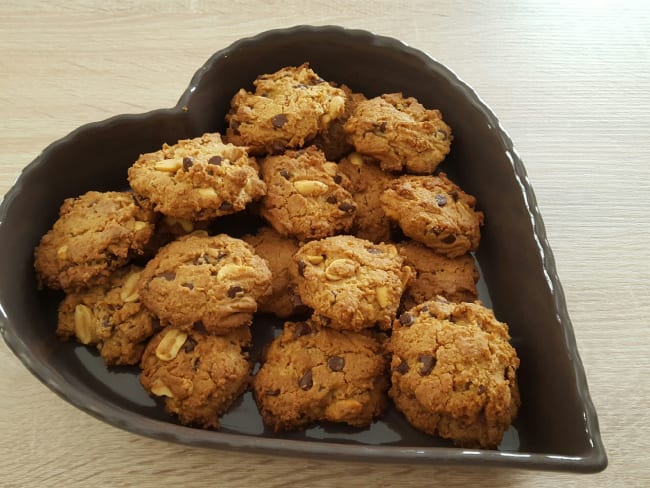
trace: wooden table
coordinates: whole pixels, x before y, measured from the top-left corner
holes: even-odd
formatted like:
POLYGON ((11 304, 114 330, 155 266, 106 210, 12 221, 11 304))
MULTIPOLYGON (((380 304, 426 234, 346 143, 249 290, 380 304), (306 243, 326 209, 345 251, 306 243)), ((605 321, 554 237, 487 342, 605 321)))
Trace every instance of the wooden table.
POLYGON ((70 406, 35 379, 0 340, 0 485, 5 487, 172 486, 422 486, 626 486, 650 486, 650 429, 647 415, 650 405, 650 323, 650 263, 650 9, 646 2, 602 1, 431 1, 285 2, 131 1, 103 0, 40 2, 33 0, 4 0, 0 5, 0 192, 4 194, 22 170, 46 145, 86 122, 173 105, 194 72, 212 53, 239 38, 273 28, 307 23, 344 25, 396 37, 433 55, 471 84, 498 115, 524 159, 544 217, 609 456, 609 468, 594 476, 463 467, 443 468, 402 465, 378 465, 283 458, 265 455, 196 449, 143 438, 102 423, 70 406))

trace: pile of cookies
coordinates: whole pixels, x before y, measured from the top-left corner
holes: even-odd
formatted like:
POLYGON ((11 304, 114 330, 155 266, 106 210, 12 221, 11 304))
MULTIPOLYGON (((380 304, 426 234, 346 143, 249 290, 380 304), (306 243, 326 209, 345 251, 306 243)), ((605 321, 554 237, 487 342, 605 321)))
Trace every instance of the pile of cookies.
POLYGON ((35 250, 35 267, 39 284, 66 292, 59 308, 57 336, 97 347, 107 366, 139 364, 144 389, 165 400, 167 410, 185 424, 213 429, 239 396, 251 387, 265 426, 276 432, 303 428, 318 421, 340 422, 363 429, 384 413, 390 400, 414 427, 467 447, 495 448, 516 415, 519 404, 516 373, 520 361, 509 341, 508 327, 477 301, 478 272, 472 253, 479 245, 483 214, 475 208, 476 200, 436 168, 450 151, 453 136, 440 113, 396 92, 369 99, 344 85, 324 81, 306 64, 257 77, 253 92, 242 89, 232 97, 225 135, 208 133, 141 155, 128 170, 129 192, 91 192, 64 201, 58 219, 35 250), (255 373, 247 350, 251 344, 251 324, 260 311, 286 320, 281 334, 266 346, 255 373), (228 215, 245 220, 256 214, 266 223, 253 233, 237 237, 218 231, 220 219, 228 215))

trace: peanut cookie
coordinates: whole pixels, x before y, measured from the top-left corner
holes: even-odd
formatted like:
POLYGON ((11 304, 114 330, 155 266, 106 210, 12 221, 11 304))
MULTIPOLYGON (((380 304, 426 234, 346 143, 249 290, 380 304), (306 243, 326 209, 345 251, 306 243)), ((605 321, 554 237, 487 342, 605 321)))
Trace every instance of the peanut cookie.
POLYGON ((387 361, 382 354, 381 341, 370 334, 322 328, 311 322, 287 322, 281 335, 270 344, 261 367, 253 380, 254 395, 265 425, 276 432, 299 429, 317 421, 341 422, 357 427, 366 427, 385 410, 387 403, 386 391, 388 387, 386 375, 387 361))
POLYGON ((392 219, 396 221, 406 236, 422 243, 440 253, 449 257, 457 257, 477 249, 480 239, 480 227, 483 223, 483 213, 475 210, 476 199, 463 191, 458 186, 448 179, 443 172, 436 176, 402 176, 389 183, 388 187, 381 195, 380 200, 385 213, 392 219))
POLYGON ((479 272, 472 254, 467 254, 454 258, 448 258, 414 241, 406 241, 396 245, 400 254, 405 257, 405 262, 415 271, 415 276, 407 286, 402 297, 402 308, 406 310, 418 304, 435 298, 439 295, 453 302, 474 302, 478 297, 476 285, 479 278, 479 272))
POLYGON ((377 244, 351 236, 344 235, 331 237, 317 241, 312 241, 302 246, 293 259, 298 263, 298 291, 302 302, 314 309, 314 318, 335 329, 359 330, 376 326, 383 328, 389 328, 397 310, 403 290, 411 276, 410 268, 403 265, 404 259, 391 244, 377 244))
POLYGON ((249 327, 242 327, 231 330, 227 335, 221 336, 206 335, 195 330, 188 331, 167 327, 151 339, 142 357, 140 382, 147 391, 156 396, 165 398, 166 409, 170 414, 178 416, 181 423, 206 428, 219 428, 219 417, 225 413, 249 386, 251 367, 246 350, 251 340, 249 327))
POLYGON ((323 153, 313 145, 303 150, 286 152, 282 155, 270 156, 261 162, 263 178, 268 188, 267 195, 262 199, 260 213, 281 235, 294 237, 300 240, 317 239, 348 231, 352 225, 356 208, 354 201, 350 193, 341 186, 345 177, 337 172, 338 168, 337 164, 326 160, 323 153))
POLYGON ((296 289, 294 277, 297 273, 297 263, 292 259, 299 248, 298 242, 293 239, 281 236, 272 227, 263 227, 254 235, 244 236, 242 239, 253 247, 257 255, 265 259, 272 274, 272 290, 271 294, 260 298, 258 302, 258 311, 271 313, 281 318, 286 318, 297 313, 305 311, 306 307, 302 303, 296 289), (294 273, 290 272, 290 268, 294 268, 294 273))
POLYGON ((68 294, 59 306, 57 336, 64 339, 76 338, 81 344, 96 345, 106 365, 133 365, 139 363, 148 338, 154 333, 154 321, 152 315, 142 306, 137 289, 137 283, 142 269, 135 266, 127 266, 116 271, 110 276, 107 283, 82 291, 68 294))
POLYGON ((392 223, 385 213, 380 202, 380 196, 394 176, 381 170, 374 159, 355 152, 340 161, 338 170, 348 178, 349 184, 345 184, 345 188, 351 193, 357 207, 352 232, 355 236, 375 242, 384 242, 390 240, 392 223))
POLYGON ((243 241, 224 234, 209 237, 205 232, 198 231, 182 237, 162 248, 154 258, 147 263, 139 282, 140 296, 146 307, 159 318, 163 326, 168 325, 184 330, 194 327, 212 333, 222 333, 227 329, 250 324, 253 314, 257 309, 257 299, 271 292, 271 273, 265 261, 254 253, 252 247, 243 241))
POLYGON ((459 446, 471 448, 495 448, 515 417, 520 403, 516 377, 519 361, 516 352, 509 342, 510 338, 507 325, 496 320, 492 311, 476 303, 450 303, 441 298, 426 302, 404 313, 395 322, 387 350, 393 354, 391 362, 391 386, 389 393, 396 406, 413 426, 429 434, 451 439, 459 446))
POLYGON ((259 76, 254 82, 255 90, 254 94, 242 89, 231 99, 231 108, 226 117, 228 124, 227 135, 228 141, 238 145, 247 146, 253 154, 277 154, 288 148, 296 148, 301 147, 319 132, 327 128, 332 121, 340 117, 345 109, 346 95, 344 91, 327 83, 321 78, 306 63, 297 67, 285 67, 274 73, 259 76))
POLYGON ((313 139, 312 143, 321 149, 329 161, 338 161, 343 157, 355 149, 347 140, 347 136, 343 128, 345 124, 357 106, 360 102, 367 99, 363 94, 353 92, 350 88, 345 85, 341 85, 341 89, 345 92, 346 96, 345 106, 342 115, 335 119, 325 128, 320 131, 317 136, 313 139))
POLYGON ((360 102, 344 126, 348 139, 354 146, 358 152, 369 155, 379 160, 383 171, 400 171, 405 170, 412 173, 431 174, 449 152, 452 139, 451 129, 442 119, 441 113, 437 110, 426 110, 414 97, 404 98, 401 93, 391 93, 360 102))
POLYGON ((124 192, 102 192, 90 191, 76 198, 67 198, 59 209, 59 217, 50 230, 44 235, 35 251, 35 268, 40 285, 71 292, 107 282, 112 272, 125 265, 132 257, 141 253, 154 232, 155 213, 142 209, 136 202, 132 194, 124 192))
POLYGON ((141 204, 169 216, 190 221, 207 220, 241 211, 252 201, 261 198, 266 192, 264 183, 260 180, 258 167, 254 159, 248 157, 246 148, 223 143, 218 133, 206 133, 200 137, 178 141, 175 145, 164 144, 161 150, 151 153, 143 154, 128 170, 129 183, 140 200, 141 204))

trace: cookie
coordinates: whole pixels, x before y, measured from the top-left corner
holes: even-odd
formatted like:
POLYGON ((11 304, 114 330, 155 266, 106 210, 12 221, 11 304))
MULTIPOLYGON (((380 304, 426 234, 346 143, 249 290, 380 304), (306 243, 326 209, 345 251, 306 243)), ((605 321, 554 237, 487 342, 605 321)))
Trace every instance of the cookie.
POLYGON ((311 322, 286 322, 281 335, 269 345, 261 367, 253 380, 253 392, 265 426, 276 432, 296 430, 318 421, 324 421, 344 423, 356 427, 366 427, 385 410, 387 403, 386 391, 388 387, 386 375, 387 360, 383 357, 381 341, 370 334, 322 328, 311 322))
POLYGON ((151 339, 142 357, 140 381, 143 387, 151 394, 164 399, 167 412, 178 417, 182 424, 193 425, 204 428, 219 428, 219 419, 248 387, 250 380, 251 365, 248 359, 247 349, 251 340, 250 331, 247 326, 234 329, 224 336, 207 335, 195 330, 188 331, 167 327, 151 339))
POLYGON ((162 325, 187 330, 193 327, 211 333, 222 333, 227 329, 250 324, 254 313, 257 309, 257 299, 271 292, 271 273, 265 260, 255 254, 251 246, 243 241, 224 234, 209 237, 205 232, 198 231, 182 237, 162 248, 154 258, 146 264, 138 285, 142 302, 160 320, 162 325))
POLYGON ((175 145, 164 144, 161 150, 141 155, 137 161, 128 169, 128 179, 133 190, 138 196, 141 204, 171 217, 193 221, 207 220, 241 211, 251 202, 263 196, 266 190, 264 184, 259 177, 258 167, 254 159, 249 157, 245 148, 223 143, 218 133, 206 133, 200 137, 178 141, 175 145))
POLYGON ((341 186, 344 177, 338 173, 338 167, 335 163, 326 161, 323 152, 314 146, 310 146, 305 149, 296 151, 288 151, 281 155, 269 156, 261 162, 262 175, 267 187, 267 195, 261 200, 260 213, 273 227, 281 235, 294 237, 300 240, 316 239, 346 232, 351 228, 356 210, 356 205, 350 193, 341 186))
POLYGON ((60 339, 74 339, 83 344, 96 346, 106 365, 133 365, 139 363, 148 338, 154 333, 155 322, 151 314, 142 306, 137 289, 137 283, 141 273, 141 268, 134 266, 127 266, 114 272, 105 284, 96 286, 82 291, 68 294, 58 307, 58 323, 56 333, 60 339))
POLYGON ((436 176, 402 176, 389 183, 388 187, 380 196, 381 204, 385 212, 391 219, 395 220, 406 236, 422 243, 439 253, 451 257, 457 257, 477 249, 480 241, 480 227, 483 223, 483 213, 475 209, 476 199, 463 191, 458 186, 448 179, 443 172, 436 176))
POLYGON ((442 161, 449 152, 452 139, 451 129, 443 120, 439 110, 427 110, 413 97, 404 98, 401 93, 392 93, 359 102, 344 127, 348 139, 360 153, 371 156, 379 160, 382 169, 386 171, 404 171, 420 174, 431 174, 442 161))
POLYGON ((391 386, 389 393, 396 406, 413 426, 427 433, 449 439, 459 446, 470 448, 496 448, 515 417, 520 403, 516 377, 519 361, 516 351, 509 343, 510 338, 507 325, 496 320, 492 311, 476 303, 451 303, 441 299, 426 302, 401 315, 395 322, 387 349, 391 354, 391 386))
POLYGON ((155 217, 154 213, 139 206, 130 192, 102 192, 90 191, 76 198, 67 198, 59 209, 59 217, 52 227, 41 239, 34 253, 34 264, 39 285, 71 292, 107 282, 112 272, 125 265, 133 257, 141 253, 153 234, 155 217))
POLYGON ((288 149, 301 147, 344 113, 346 96, 344 91, 327 83, 306 64, 295 67, 291 66, 283 68, 276 72, 259 76, 254 82, 255 89, 254 93, 241 89, 232 97, 230 110, 226 116, 228 127, 226 134, 229 142, 248 147, 252 154, 276 154, 288 149))
POLYGON ((337 118, 333 120, 328 126, 321 130, 311 142, 322 150, 329 161, 338 161, 355 149, 347 140, 347 136, 343 128, 345 124, 360 102, 367 99, 363 94, 354 92, 344 84, 339 87, 346 93, 346 99, 343 113, 337 118))
POLYGON ((345 188, 351 193, 357 207, 354 219, 352 233, 359 238, 366 239, 377 243, 389 241, 391 237, 392 225, 391 221, 386 215, 380 203, 380 196, 394 176, 381 170, 374 159, 355 152, 342 159, 339 163, 338 170, 347 177, 345 188))
POLYGON ((395 316, 403 290, 411 276, 411 269, 403 264, 404 259, 392 244, 375 244, 369 241, 346 235, 341 235, 310 242, 302 246, 293 259, 298 263, 298 292, 303 302, 314 310, 314 318, 333 328, 349 330, 359 330, 376 326, 383 328, 389 328, 395 316))
POLYGON ((257 255, 266 260, 272 275, 271 285, 272 289, 271 294, 260 298, 258 304, 258 311, 271 313, 281 318, 286 318, 297 313, 303 312, 307 309, 302 303, 295 289, 295 283, 290 269, 295 268, 293 275, 297 274, 297 263, 292 259, 299 248, 298 242, 290 238, 283 237, 270 227, 263 227, 254 235, 245 235, 242 239, 253 247, 257 255))
POLYGON ((472 254, 467 254, 453 258, 449 258, 437 253, 421 244, 413 241, 404 241, 396 245, 400 254, 405 257, 405 263, 414 270, 415 275, 406 288, 402 297, 402 309, 406 310, 423 302, 442 296, 451 302, 473 302, 479 297, 476 285, 479 278, 479 272, 472 254))

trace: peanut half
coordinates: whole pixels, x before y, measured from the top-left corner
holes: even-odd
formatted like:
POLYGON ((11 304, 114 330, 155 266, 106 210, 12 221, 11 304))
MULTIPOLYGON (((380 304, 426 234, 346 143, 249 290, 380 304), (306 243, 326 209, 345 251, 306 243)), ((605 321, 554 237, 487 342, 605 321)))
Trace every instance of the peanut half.
POLYGON ((158 345, 155 351, 156 356, 161 360, 165 361, 169 361, 175 358, 183 345, 187 339, 187 333, 177 329, 169 329, 164 336, 158 345))

